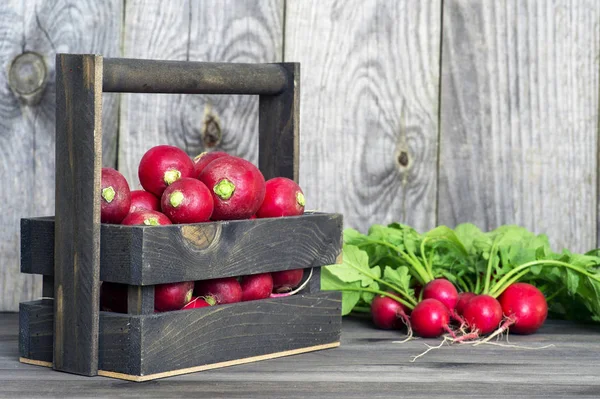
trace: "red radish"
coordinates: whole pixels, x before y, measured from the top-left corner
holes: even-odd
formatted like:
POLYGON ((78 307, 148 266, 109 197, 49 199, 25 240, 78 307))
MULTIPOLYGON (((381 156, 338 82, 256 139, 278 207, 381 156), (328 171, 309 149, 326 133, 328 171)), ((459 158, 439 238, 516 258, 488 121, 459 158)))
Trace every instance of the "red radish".
POLYGON ((510 327, 510 332, 521 334, 532 334, 542 326, 546 319, 548 312, 548 308, 546 300, 542 292, 537 288, 529 283, 518 282, 511 285, 500 295, 499 300, 503 313, 508 319, 507 328, 510 327))
POLYGON ((194 291, 194 295, 214 299, 215 304, 223 304, 240 302, 242 299, 242 289, 240 284, 236 278, 232 277, 228 277, 226 278, 219 278, 207 280, 196 281, 194 291))
POLYGON ((129 214, 125 217, 121 223, 123 225, 146 225, 150 226, 167 225, 171 225, 172 223, 168 217, 162 213, 157 211, 149 210, 138 210, 129 214))
POLYGON ((240 283, 242 290, 242 301, 248 301, 268 298, 272 292, 273 288, 273 280, 270 273, 262 273, 259 274, 243 276, 240 283))
POLYGON ((182 178, 194 176, 194 164, 191 158, 181 149, 177 147, 166 145, 159 145, 149 149, 141 158, 138 168, 138 175, 140 183, 144 189, 160 197, 167 186, 182 178))
POLYGON ((291 179, 283 177, 275 177, 265 182, 265 197, 260 207, 256 213, 256 217, 260 218, 294 216, 302 215, 304 213, 305 199, 302 191, 299 185, 291 179))
POLYGON ((289 291, 296 287, 301 283, 304 273, 304 269, 294 269, 290 270, 278 271, 271 273, 273 281, 273 292, 282 292, 289 291))
POLYGON ((100 304, 101 310, 106 311, 120 313, 127 313, 128 301, 127 302, 128 294, 128 286, 124 284, 109 282, 102 282, 100 292, 100 304))
POLYGON ((193 178, 181 178, 165 189, 161 198, 161 211, 174 223, 194 223, 205 222, 210 220, 214 207, 213 198, 210 191, 205 184, 198 180, 193 178))
POLYGON ((456 305, 455 307, 455 311, 457 314, 462 316, 463 314, 464 309, 467 303, 468 303, 470 299, 476 296, 476 294, 471 292, 460 292, 458 296, 458 300, 456 305))
POLYGON ((501 322, 503 314, 501 305, 495 298, 489 295, 476 295, 470 299, 464 308, 463 315, 465 321, 472 331, 474 331, 481 335, 486 335, 497 329, 501 322))
POLYGON ((155 285, 155 297, 154 306, 156 311, 164 311, 179 310, 189 302, 190 302, 194 288, 194 281, 189 281, 185 282, 179 282, 155 285))
POLYGON ((207 301, 200 297, 192 297, 192 300, 185 305, 182 309, 193 309, 207 307, 212 305, 207 302, 207 301))
POLYGON ((119 224, 126 216, 129 212, 131 201, 131 195, 130 188, 125 178, 121 173, 114 169, 105 167, 101 171, 101 222, 106 223, 119 224))
POLYGON ((198 178, 203 169, 211 162, 216 159, 225 156, 229 156, 228 152, 218 151, 211 152, 204 152, 198 155, 193 159, 194 165, 194 177, 198 178))
POLYGON ((226 220, 247 219, 254 215, 260 206, 265 196, 265 179, 259 169, 251 162, 235 156, 228 156, 215 159, 207 165, 198 177, 211 191, 214 201, 214 210, 212 220, 226 220))
POLYGON ((137 210, 143 210, 141 209, 160 211, 160 201, 158 197, 151 193, 147 191, 143 190, 132 190, 131 193, 131 203, 129 211, 131 213, 137 210))
POLYGON ((376 327, 383 329, 401 329, 403 324, 409 328, 410 324, 408 316, 406 315, 407 309, 404 305, 390 297, 383 295, 377 295, 372 300, 370 309, 371 311, 372 320, 376 327))
POLYGON ((444 331, 448 332, 454 337, 455 335, 448 325, 450 320, 450 313, 446 305, 436 299, 430 298, 429 299, 425 299, 418 303, 412 311, 410 320, 412 328, 417 335, 423 338, 434 338, 439 336, 444 333, 444 331))
POLYGON ((454 310, 457 302, 458 302, 458 292, 454 285, 448 280, 443 278, 439 278, 431 281, 426 284, 423 289, 423 298, 426 299, 431 298, 436 299, 444 304, 450 310, 454 310))

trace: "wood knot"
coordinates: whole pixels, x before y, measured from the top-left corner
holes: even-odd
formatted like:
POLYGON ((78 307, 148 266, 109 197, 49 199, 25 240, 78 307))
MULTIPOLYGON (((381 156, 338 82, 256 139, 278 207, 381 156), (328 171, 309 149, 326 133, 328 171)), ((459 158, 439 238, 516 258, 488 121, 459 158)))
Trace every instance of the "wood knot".
POLYGON ((8 79, 10 88, 23 104, 34 105, 40 102, 48 79, 48 71, 44 59, 40 54, 33 52, 25 52, 16 56, 12 61, 9 68, 9 74, 8 79))
POLYGON ((202 136, 205 148, 211 148, 217 146, 221 142, 222 136, 222 132, 218 118, 213 114, 206 114, 204 121, 204 125, 202 131, 202 136))

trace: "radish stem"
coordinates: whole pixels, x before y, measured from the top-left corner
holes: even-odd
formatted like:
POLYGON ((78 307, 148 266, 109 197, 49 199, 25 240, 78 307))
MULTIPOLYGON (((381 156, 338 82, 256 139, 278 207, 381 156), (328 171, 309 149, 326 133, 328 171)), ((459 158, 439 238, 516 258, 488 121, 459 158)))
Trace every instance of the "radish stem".
POLYGON ((360 288, 346 287, 344 288, 336 288, 335 291, 342 291, 363 292, 367 292, 387 296, 399 302, 408 308, 412 310, 415 306, 409 303, 397 296, 384 291, 367 288, 360 288))

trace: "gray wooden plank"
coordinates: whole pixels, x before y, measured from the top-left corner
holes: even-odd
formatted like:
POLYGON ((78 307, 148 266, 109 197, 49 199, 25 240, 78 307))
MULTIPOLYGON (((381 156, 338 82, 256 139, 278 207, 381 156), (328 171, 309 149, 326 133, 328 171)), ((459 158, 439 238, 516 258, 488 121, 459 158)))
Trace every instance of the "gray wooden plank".
POLYGON ((446 0, 444 4, 444 21, 442 63, 440 165, 439 172, 439 223, 453 226, 461 222, 473 222, 485 230, 504 224, 516 223, 540 233, 546 233, 557 251, 565 247, 578 252, 596 247, 596 216, 597 154, 600 37, 598 27, 600 23, 600 3, 596 1, 501 1, 485 3, 473 0, 446 0))
MULTIPOLYGON (((148 226, 126 226, 105 224, 101 226, 100 280, 137 285, 146 285, 244 275, 256 273, 303 268, 319 267, 339 262, 342 249, 343 218, 341 214, 306 213, 297 217, 259 219, 162 226, 155 228, 148 226)), ((24 254, 38 254, 36 261, 25 264, 24 272, 53 276, 53 251, 49 251, 46 240, 31 240, 30 250, 24 254)), ((35 218, 23 223, 31 230, 48 232, 47 238, 54 240, 53 227, 55 222, 46 218, 35 218)), ((309 289, 313 293, 320 285, 316 274, 309 289)))
MULTIPOLYGON (((124 57, 177 60, 225 62, 271 62, 282 61, 282 48, 283 0, 273 0, 253 2, 230 0, 219 2, 189 1, 167 2, 156 0, 135 0, 126 2, 124 45, 124 57)), ((143 154, 152 146, 165 143, 178 146, 193 157, 208 148, 220 149, 245 158, 258 166, 258 96, 226 95, 127 94, 122 97, 119 144, 119 169, 126 177, 133 188, 140 188, 137 166, 143 154)))
POLYGON ((437 177, 438 97, 441 0, 414 1, 359 0, 347 1, 287 0, 286 5, 285 62, 301 62, 302 78, 300 114, 300 182, 306 197, 308 209, 344 213, 347 225, 365 231, 371 224, 402 221, 422 230, 434 227, 437 177))
POLYGON ((154 383, 136 384, 107 380, 102 377, 89 378, 63 373, 57 373, 47 368, 18 364, 17 329, 17 314, 0 314, 0 393, 10 397, 41 397, 50 393, 59 397, 89 397, 114 396, 115 388, 120 386, 119 395, 127 397, 145 397, 156 398, 207 395, 212 397, 317 398, 361 397, 394 398, 402 397, 419 398, 511 398, 515 397, 552 398, 595 397, 600 389, 600 381, 597 377, 600 362, 598 358, 600 327, 550 320, 536 334, 529 336, 509 336, 511 343, 533 347, 551 344, 556 346, 541 350, 528 350, 495 346, 479 346, 457 345, 434 351, 411 364, 410 357, 419 353, 425 348, 423 343, 436 344, 438 340, 415 340, 399 345, 391 342, 403 336, 397 332, 373 329, 368 321, 343 318, 341 346, 335 349, 168 378, 154 383))
POLYGON ((101 151, 102 129, 101 125, 102 87, 102 57, 95 55, 58 54, 57 58, 56 99, 56 163, 54 279, 54 369, 91 376, 97 374, 98 360, 98 345, 100 266, 101 151))
MULTIPOLYGON (((52 214, 54 206, 54 135, 55 113, 54 57, 57 51, 66 52, 96 52, 112 56, 119 55, 122 4, 122 0, 113 0, 98 2, 87 0, 8 0, 0 2, 0 66, 3 72, 0 76, 0 170, 5 177, 0 195, 3 211, 0 217, 0 256, 2 263, 0 270, 0 310, 17 310, 19 301, 25 301, 41 296, 42 277, 19 274, 19 218, 52 214), (47 83, 36 104, 21 103, 19 97, 9 87, 10 65, 15 56, 31 50, 42 56, 47 67, 47 83)), ((103 144, 105 165, 113 165, 116 159, 117 95, 110 94, 105 96, 103 119, 106 139, 103 144)), ((19 76, 25 80, 32 78, 31 68, 25 66, 19 76)))

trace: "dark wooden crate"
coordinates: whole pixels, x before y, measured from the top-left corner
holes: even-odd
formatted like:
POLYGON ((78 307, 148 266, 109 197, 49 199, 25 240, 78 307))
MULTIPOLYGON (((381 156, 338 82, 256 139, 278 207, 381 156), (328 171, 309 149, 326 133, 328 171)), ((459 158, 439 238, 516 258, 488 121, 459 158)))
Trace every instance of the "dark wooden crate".
POLYGON ((249 64, 157 61, 152 60, 110 59, 88 54, 57 54, 56 179, 55 216, 21 219, 21 272, 43 275, 43 299, 20 304, 20 353, 22 362, 50 366, 57 370, 89 376, 101 375, 135 381, 141 381, 339 346, 341 322, 341 294, 320 291, 320 267, 341 261, 342 215, 314 212, 294 217, 214 222, 165 226, 121 226, 100 223, 101 120, 102 92, 250 94, 259 95, 259 167, 266 179, 281 175, 297 181, 299 170, 299 63, 249 64), (310 281, 301 291, 292 296, 154 314, 154 286, 158 284, 243 275, 301 268, 310 281), (128 308, 126 314, 99 311, 99 288, 102 281, 128 284, 128 308))

